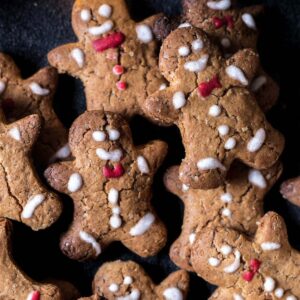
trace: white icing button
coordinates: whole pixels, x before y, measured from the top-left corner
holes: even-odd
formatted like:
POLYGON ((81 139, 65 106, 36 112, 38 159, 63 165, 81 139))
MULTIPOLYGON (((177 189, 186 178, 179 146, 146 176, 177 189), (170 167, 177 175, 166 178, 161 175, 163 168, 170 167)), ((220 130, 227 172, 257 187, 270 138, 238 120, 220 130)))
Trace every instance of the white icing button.
POLYGON ((267 83, 267 79, 264 75, 260 76, 254 79, 252 83, 251 84, 251 88, 250 86, 251 91, 255 93, 256 92, 263 86, 267 83))
POLYGON ((195 242, 196 236, 196 234, 195 233, 191 233, 189 236, 189 242, 191 245, 195 242))
POLYGON ((245 300, 242 296, 238 294, 234 294, 233 297, 234 300, 245 300))
POLYGON ((266 277, 264 284, 264 291, 268 293, 273 292, 275 288, 275 281, 274 279, 270 277, 266 277))
POLYGON ((101 247, 99 243, 97 242, 93 236, 84 231, 80 231, 79 234, 80 238, 85 242, 92 245, 92 246, 95 251, 97 256, 101 253, 101 247))
POLYGON ((218 117, 221 113, 221 108, 217 105, 212 105, 209 110, 209 115, 213 117, 218 117))
POLYGON ((183 46, 179 48, 178 51, 179 55, 183 57, 185 57, 189 55, 190 54, 190 50, 189 47, 185 46, 183 46))
POLYGON ((220 261, 219 259, 214 257, 210 257, 208 260, 209 265, 213 266, 211 267, 216 267, 220 265, 220 261))
POLYGON ((81 10, 80 14, 81 20, 85 22, 89 22, 90 21, 92 16, 91 15, 91 11, 88 9, 84 9, 82 10, 81 10))
POLYGON ((153 39, 153 35, 151 29, 148 25, 141 24, 136 26, 136 31, 138 40, 142 42, 143 43, 148 43, 152 41, 153 39))
POLYGON ((128 285, 132 284, 133 282, 133 278, 130 276, 125 276, 124 281, 123 279, 123 284, 128 285))
POLYGON ((133 226, 130 230, 130 235, 133 236, 139 236, 143 234, 150 229, 155 220, 155 216, 151 213, 147 213, 146 215, 139 220, 137 224, 133 226))
POLYGON ((221 136, 224 136, 228 134, 230 129, 229 130, 229 126, 225 125, 222 125, 218 127, 218 131, 221 136))
POLYGON ((5 91, 6 87, 6 86, 5 82, 4 82, 0 80, 0 94, 1 94, 5 91))
POLYGON ((222 245, 221 249, 220 250, 221 253, 225 256, 227 256, 232 253, 233 250, 231 246, 227 245, 222 245))
POLYGON ((204 171, 207 170, 220 169, 224 171, 226 171, 226 169, 222 163, 218 160, 214 158, 210 158, 209 156, 209 158, 205 158, 198 161, 197 166, 199 169, 204 171))
POLYGON ((225 48, 229 48, 231 45, 231 41, 227 38, 223 38, 221 41, 221 45, 225 48))
POLYGON ((204 45, 203 41, 201 39, 197 39, 193 41, 192 44, 192 48, 194 52, 198 52, 203 49, 204 45))
POLYGON ((220 198, 222 202, 227 203, 231 203, 233 199, 233 198, 232 194, 228 193, 224 193, 226 194, 222 194, 220 198))
POLYGON ((226 68, 226 74, 231 78, 234 80, 235 80, 239 81, 242 85, 247 86, 249 83, 242 70, 239 68, 233 65, 231 65, 226 68))
POLYGON ((29 86, 32 92, 37 95, 41 96, 45 96, 49 94, 50 92, 49 90, 41 87, 38 83, 34 82, 32 82, 29 86))
POLYGON ((114 25, 113 21, 109 20, 105 22, 102 25, 98 26, 94 26, 89 28, 88 30, 90 34, 94 36, 98 36, 106 33, 112 30, 114 26, 114 25))
POLYGON ((111 205, 116 205, 118 203, 119 197, 119 191, 117 189, 113 188, 112 187, 109 191, 108 195, 108 199, 109 203, 113 204, 111 205))
POLYGON ((265 242, 261 244, 261 247, 263 251, 272 251, 277 250, 281 248, 281 244, 272 242, 265 242))
POLYGON ((281 288, 277 288, 274 293, 276 297, 280 299, 281 298, 282 298, 284 294, 284 290, 281 288))
POLYGON ((252 169, 249 171, 248 178, 249 182, 258 187, 262 189, 266 188, 267 187, 267 183, 264 177, 261 172, 257 170, 252 169))
POLYGON ((115 141, 119 139, 120 137, 120 132, 116 129, 112 129, 108 127, 106 127, 107 132, 108 132, 110 142, 111 141, 115 141))
POLYGON ((181 291, 176 287, 171 287, 164 290, 163 295, 165 299, 166 300, 183 300, 183 295, 181 291))
POLYGON ((83 185, 83 181, 81 175, 78 173, 74 173, 70 176, 67 187, 70 192, 76 192, 81 189, 82 185, 83 185))
POLYGON ((21 139, 21 135, 20 130, 16 127, 11 128, 8 132, 9 136, 18 141, 22 140, 21 139))
POLYGON ((118 291, 119 289, 119 285, 115 283, 112 283, 109 287, 109 291, 113 292, 114 293, 118 291))
POLYGON ((80 68, 83 68, 85 63, 85 56, 83 51, 79 48, 74 48, 71 52, 71 56, 75 61, 80 68))
POLYGON ((226 217, 230 218, 232 215, 232 213, 230 209, 229 208, 225 208, 222 210, 222 214, 225 218, 226 217))
POLYGON ((260 150, 264 143, 266 138, 266 133, 264 129, 262 128, 260 128, 255 134, 255 136, 248 142, 247 146, 247 150, 250 152, 255 152, 259 150, 260 150))
POLYGON ((37 194, 37 195, 30 197, 27 203, 23 209, 21 216, 22 218, 27 219, 31 218, 33 216, 34 212, 39 205, 45 200, 45 196, 41 194, 37 194))
POLYGON ((111 6, 107 4, 104 4, 100 6, 98 10, 99 15, 106 18, 110 18, 112 14, 112 8, 111 6))
POLYGON ((217 10, 226 10, 230 8, 231 4, 231 0, 222 0, 218 1, 209 1, 208 0, 207 5, 210 9, 217 10))
POLYGON ((185 63, 184 67, 187 71, 194 72, 200 72, 204 70, 206 68, 209 57, 209 55, 205 54, 199 60, 187 62, 185 63))
POLYGON ((192 25, 190 23, 186 22, 181 24, 177 27, 180 28, 185 28, 192 27, 192 25))
POLYGON ((242 19, 243 21, 246 25, 248 27, 255 30, 257 29, 255 21, 252 15, 248 13, 244 13, 242 16, 242 19))
POLYGON ((185 106, 186 104, 186 100, 185 96, 183 92, 179 91, 180 92, 176 92, 173 96, 173 99, 172 100, 174 108, 177 110, 185 106))
POLYGON ((148 163, 144 157, 142 156, 138 156, 137 159, 137 163, 139 171, 143 174, 148 174, 150 171, 148 163))
POLYGON ((231 150, 235 148, 237 143, 235 139, 236 138, 229 138, 225 143, 224 148, 227 150, 231 150))
POLYGON ((98 157, 102 160, 106 160, 104 161, 110 160, 114 162, 119 162, 121 159, 123 154, 121 150, 119 149, 114 150, 110 151, 106 151, 105 149, 99 148, 95 150, 98 157))
POLYGON ((233 263, 230 265, 224 268, 224 272, 227 273, 233 273, 237 271, 239 269, 240 265, 241 253, 237 250, 235 250, 234 255, 235 255, 235 259, 233 263))
POLYGON ((165 90, 167 87, 168 86, 164 83, 160 85, 159 90, 162 91, 160 90, 165 90))
POLYGON ((92 134, 93 139, 98 142, 102 142, 106 140, 106 134, 102 131, 94 131, 92 134))
POLYGON ((122 224, 122 221, 119 215, 115 214, 113 215, 112 215, 109 222, 111 227, 115 229, 120 228, 122 224))

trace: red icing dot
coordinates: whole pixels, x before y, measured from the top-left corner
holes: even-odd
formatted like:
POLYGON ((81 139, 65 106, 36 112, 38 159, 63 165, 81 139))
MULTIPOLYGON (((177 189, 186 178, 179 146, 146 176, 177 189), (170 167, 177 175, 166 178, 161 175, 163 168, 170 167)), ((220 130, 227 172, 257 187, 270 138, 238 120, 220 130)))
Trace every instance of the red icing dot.
POLYGON ((242 276, 243 279, 248 282, 252 281, 252 278, 253 280, 255 274, 254 273, 250 271, 247 271, 243 273, 242 276))
POLYGON ((3 110, 5 115, 8 116, 12 113, 15 108, 15 103, 12 99, 8 98, 9 99, 3 99, 1 103, 1 106, 3 110))
POLYGON ((118 163, 118 164, 111 168, 112 167, 107 166, 103 167, 103 175, 107 178, 117 178, 121 177, 124 173, 124 169, 122 165, 123 164, 118 163))
POLYGON ((116 84, 118 89, 122 91, 126 90, 127 86, 127 83, 123 81, 118 81, 120 82, 116 82, 118 83, 116 84))
POLYGON ((250 262, 250 270, 255 273, 257 273, 260 267, 261 263, 259 260, 255 259, 251 259, 250 262))
POLYGON ((115 75, 119 75, 118 76, 123 74, 124 73, 124 69, 123 66, 119 65, 117 65, 113 67, 113 72, 115 75))
POLYGON ((207 82, 200 83, 198 90, 201 96, 203 97, 207 97, 211 94, 213 90, 217 88, 221 88, 222 86, 219 80, 217 75, 207 82))
POLYGON ((35 291, 32 293, 31 300, 40 300, 40 292, 39 291, 35 291))
POLYGON ((213 22, 215 26, 216 30, 217 29, 221 28, 224 24, 224 20, 220 18, 216 17, 213 17, 213 22))
POLYGON ((108 49, 112 48, 116 48, 122 44, 125 40, 125 36, 124 34, 120 32, 116 32, 116 33, 111 34, 103 38, 98 39, 92 42, 93 48, 98 52, 102 52, 108 49))
POLYGON ((232 16, 225 16, 224 19, 226 20, 227 26, 228 28, 232 29, 234 26, 234 20, 232 16))
POLYGON ((221 18, 217 17, 213 17, 213 22, 216 29, 218 29, 224 26, 225 26, 230 29, 232 29, 234 26, 234 20, 232 16, 228 15, 221 18))

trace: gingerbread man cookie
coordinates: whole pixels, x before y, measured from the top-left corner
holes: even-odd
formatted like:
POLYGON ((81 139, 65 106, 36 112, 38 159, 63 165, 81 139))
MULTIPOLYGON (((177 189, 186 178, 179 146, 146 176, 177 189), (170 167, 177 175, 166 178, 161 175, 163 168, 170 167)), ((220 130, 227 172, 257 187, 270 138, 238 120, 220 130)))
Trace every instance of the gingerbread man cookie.
POLYGON ((143 269, 143 268, 136 263, 131 261, 124 262, 119 260, 114 262, 105 263, 98 271, 95 277, 93 285, 94 295, 86 298, 81 298, 81 300, 96 300, 104 298, 108 300, 185 300, 187 295, 189 286, 189 277, 187 272, 181 270, 171 274, 159 285, 155 285, 143 269))
POLYGON ((129 126, 121 117, 109 113, 105 114, 98 111, 84 113, 76 120, 70 129, 69 142, 72 153, 75 157, 74 161, 63 162, 52 165, 45 172, 45 176, 51 186, 55 189, 71 196, 74 202, 75 209, 73 222, 68 232, 61 239, 61 250, 72 259, 82 260, 97 257, 105 247, 114 241, 120 241, 131 250, 141 256, 150 256, 156 254, 166 243, 166 232, 165 228, 158 218, 150 205, 152 180, 157 169, 161 164, 167 152, 167 145, 160 141, 154 141, 144 146, 134 147, 129 126))
POLYGON ((300 207, 300 177, 296 177, 296 178, 291 179, 284 182, 281 186, 281 193, 285 199, 289 200, 292 203, 300 207))
POLYGON ((180 180, 185 184, 193 188, 206 189, 216 188, 222 184, 233 161, 238 159, 253 168, 262 170, 270 167, 276 163, 283 149, 284 141, 283 136, 270 126, 251 93, 247 89, 258 67, 258 57, 252 50, 246 49, 239 52, 229 59, 225 61, 220 54, 218 49, 208 38, 202 30, 194 28, 180 28, 171 33, 163 44, 160 55, 160 70, 170 83, 170 87, 155 93, 146 100, 147 113, 160 122, 167 125, 176 124, 180 129, 186 154, 180 168, 180 180))
POLYGON ((57 80, 57 73, 54 68, 48 67, 41 70, 31 77, 26 79, 22 78, 20 72, 11 57, 0 52, 0 100, 2 108, 8 120, 11 121, 17 120, 31 114, 39 114, 43 121, 43 127, 34 151, 34 156, 38 163, 44 166, 49 164, 49 160, 53 162, 60 159, 66 159, 70 154, 67 142, 67 131, 59 120, 54 111, 52 105, 52 101, 56 90, 57 80))
POLYGON ((58 282, 57 284, 37 283, 24 274, 15 263, 11 254, 11 242, 12 226, 11 222, 6 219, 1 218, 0 221, 0 293, 0 299, 7 300, 17 300, 21 299, 34 300, 74 300, 78 297, 78 293, 72 285, 66 282, 58 282))
POLYGON ((165 184, 168 190, 181 198, 185 206, 184 220, 181 235, 173 244, 170 251, 170 257, 178 266, 189 271, 193 271, 190 260, 191 248, 195 241, 197 231, 201 231, 204 227, 210 227, 225 226, 249 234, 254 234, 257 228, 257 222, 263 215, 263 200, 265 195, 279 177, 282 171, 282 165, 279 163, 268 170, 260 171, 244 167, 239 164, 233 166, 224 185, 214 190, 198 190, 190 189, 181 183, 178 177, 178 173, 179 167, 173 167, 168 170, 165 176, 165 184))
POLYGON ((10 124, 5 124, 4 115, 0 111, 0 206, 0 216, 21 222, 35 230, 47 228, 57 220, 61 213, 62 207, 60 202, 57 196, 46 189, 42 184, 32 164, 30 153, 37 139, 40 130, 41 122, 38 115, 32 115, 10 124))
POLYGON ((72 24, 79 41, 75 43, 64 45, 51 51, 48 56, 50 64, 55 67, 62 73, 67 73, 81 79, 85 87, 88 110, 102 110, 120 113, 128 117, 137 114, 142 114, 142 110, 146 97, 159 89, 164 81, 158 69, 157 54, 157 44, 154 38, 151 27, 154 18, 150 18, 140 23, 135 23, 130 17, 125 0, 77 0, 74 5, 72 17, 72 24))
POLYGON ((238 232, 224 227, 218 227, 212 230, 208 227, 199 233, 192 250, 191 261, 194 268, 198 275, 213 284, 220 286, 220 289, 216 290, 211 299, 257 300, 274 299, 297 300, 300 295, 300 288, 299 284, 300 272, 300 253, 294 249, 289 245, 286 227, 282 218, 274 212, 268 212, 259 222, 257 232, 253 240, 238 232))

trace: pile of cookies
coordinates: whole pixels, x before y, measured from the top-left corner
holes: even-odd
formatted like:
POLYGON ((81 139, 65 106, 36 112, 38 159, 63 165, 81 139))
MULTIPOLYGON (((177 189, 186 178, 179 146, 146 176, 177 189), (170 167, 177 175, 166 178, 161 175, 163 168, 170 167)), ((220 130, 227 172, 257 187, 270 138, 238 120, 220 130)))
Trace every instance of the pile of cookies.
MULTIPOLYGON (((290 246, 284 221, 277 213, 263 211, 264 197, 280 177, 282 170, 280 158, 284 148, 284 138, 267 120, 265 113, 275 105, 279 95, 279 87, 262 68, 256 48, 258 36, 259 19, 263 13, 263 6, 240 8, 234 0, 182 0, 183 15, 172 18, 159 14, 137 23, 130 17, 125 0, 75 0, 72 13, 72 25, 79 41, 53 49, 48 55, 50 65, 29 78, 23 79, 20 71, 9 56, 0 53, 1 147, 0 232, 0 298, 9 300, 84 299, 150 300, 154 299, 181 300, 188 298, 189 282, 188 272, 195 272, 200 277, 218 287, 210 299, 230 300, 278 299, 295 300, 300 299, 300 253, 290 246), (167 243, 167 231, 151 204, 153 179, 168 153, 168 144, 157 139, 142 146, 135 146, 128 122, 134 115, 140 115, 159 126, 178 126, 185 150, 185 157, 180 165, 166 170, 163 183, 169 191, 183 200, 185 209, 181 235, 170 248, 170 258, 181 270, 173 273, 157 286, 139 265, 132 261, 114 261, 103 264, 95 276, 92 297, 81 298, 76 288, 69 283, 53 280, 48 283, 38 283, 29 278, 14 262, 11 253, 12 220, 23 223, 35 231, 48 228, 57 221, 64 209, 58 193, 67 194, 74 202, 74 211, 72 223, 60 239, 60 249, 70 259, 81 261, 96 259, 114 242, 118 241, 140 257, 149 257, 158 254, 167 243), (58 80, 58 73, 66 73, 81 80, 85 88, 87 111, 78 117, 69 130, 64 127, 53 110, 52 103, 58 80), (36 167, 43 170, 43 177, 36 171, 36 167)), ((282 184, 282 195, 294 203, 300 206, 300 178, 282 184)))

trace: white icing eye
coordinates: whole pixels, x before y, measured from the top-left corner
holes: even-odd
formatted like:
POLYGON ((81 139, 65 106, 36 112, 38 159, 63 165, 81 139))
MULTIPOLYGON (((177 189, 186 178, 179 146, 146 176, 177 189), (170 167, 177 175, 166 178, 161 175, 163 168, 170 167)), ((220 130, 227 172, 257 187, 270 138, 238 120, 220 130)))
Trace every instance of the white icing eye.
POLYGON ((109 286, 109 291, 110 291, 114 293, 118 291, 119 289, 119 285, 114 283, 109 286))
POLYGON ((132 284, 133 282, 133 278, 130 276, 125 276, 123 283, 123 284, 128 285, 132 284))
POLYGON ((92 17, 91 15, 91 11, 88 9, 83 9, 82 11, 81 9, 80 16, 82 21, 84 22, 88 22, 90 21, 92 17))
POLYGON ((106 140, 106 134, 102 131, 94 131, 92 134, 93 139, 97 142, 102 142, 106 140))
POLYGON ((202 40, 201 39, 197 39, 193 41, 192 44, 192 48, 194 52, 198 52, 203 49, 204 45, 202 40))
POLYGON ((190 54, 190 50, 189 47, 185 46, 183 46, 179 48, 178 51, 179 55, 183 57, 185 57, 189 55, 190 54))
POLYGON ((222 245, 221 249, 220 250, 220 251, 224 256, 228 256, 231 252, 232 254, 232 247, 228 245, 222 245))
POLYGON ((142 42, 143 43, 148 43, 152 41, 153 39, 153 35, 151 29, 148 25, 142 24, 137 26, 136 27, 136 31, 138 40, 142 42))
POLYGON ((113 129, 109 127, 106 127, 106 130, 108 133, 110 141, 115 141, 119 139, 120 137, 120 133, 117 129, 113 129))
POLYGON ((214 266, 212 267, 216 267, 220 265, 220 261, 219 259, 214 257, 210 257, 208 260, 209 265, 214 266))
POLYGON ((110 5, 104 4, 100 6, 98 10, 99 15, 106 18, 110 18, 112 14, 112 7, 110 5))
POLYGON ((176 92, 173 96, 173 99, 172 100, 174 108, 177 110, 185 106, 186 104, 186 100, 185 96, 183 92, 179 91, 180 92, 176 92))

